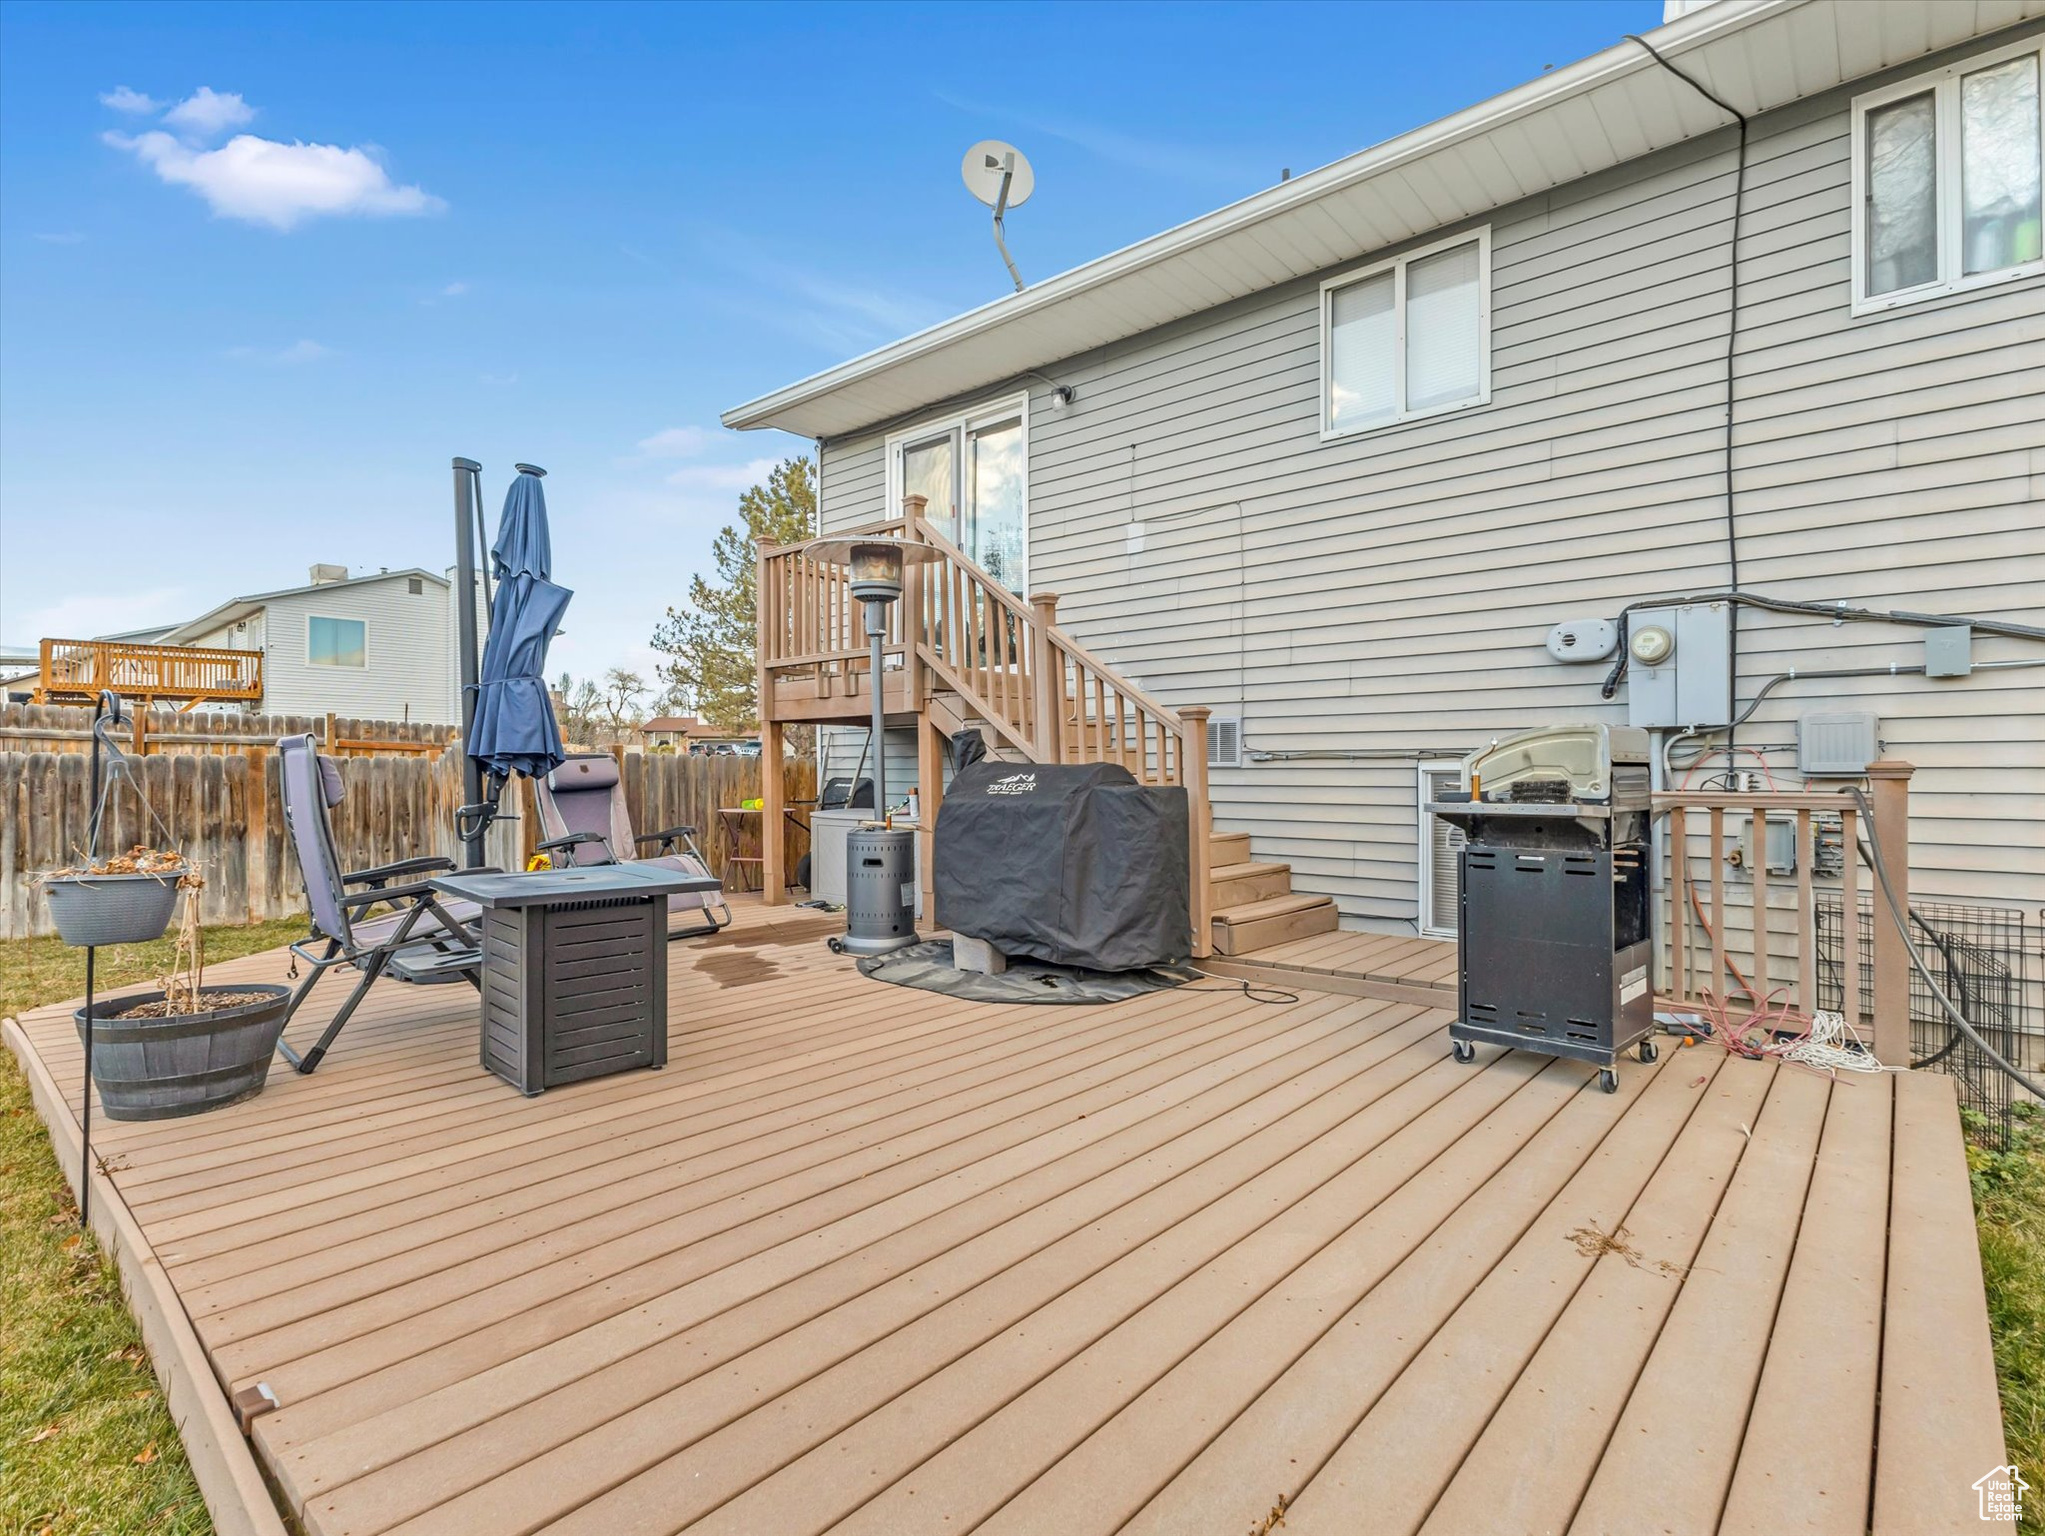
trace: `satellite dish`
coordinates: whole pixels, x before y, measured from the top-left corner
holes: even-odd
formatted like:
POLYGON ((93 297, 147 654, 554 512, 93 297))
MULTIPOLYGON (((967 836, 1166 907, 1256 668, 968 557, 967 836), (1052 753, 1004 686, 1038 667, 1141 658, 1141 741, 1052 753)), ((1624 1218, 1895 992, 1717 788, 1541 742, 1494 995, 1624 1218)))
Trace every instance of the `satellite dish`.
POLYGON ((961 168, 966 186, 975 198, 991 208, 1003 209, 1017 207, 1024 203, 1034 190, 1034 173, 1026 157, 1012 145, 998 139, 975 143, 966 153, 961 168), (1004 179, 1008 182, 1005 202, 1002 196, 1004 179))

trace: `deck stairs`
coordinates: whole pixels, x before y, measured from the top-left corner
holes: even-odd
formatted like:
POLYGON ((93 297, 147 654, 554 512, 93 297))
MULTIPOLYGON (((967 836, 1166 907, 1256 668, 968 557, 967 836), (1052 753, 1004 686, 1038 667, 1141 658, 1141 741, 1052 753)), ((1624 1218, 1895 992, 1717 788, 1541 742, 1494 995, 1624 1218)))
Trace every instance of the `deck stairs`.
MULTIPOLYGON (((936 557, 908 566, 903 599, 890 607, 881 676, 876 677, 844 566, 818 560, 803 546, 761 548, 758 574, 760 700, 767 795, 762 835, 778 838, 781 822, 775 799, 783 724, 858 722, 868 717, 876 686, 891 722, 914 720, 926 818, 939 810, 946 744, 961 729, 977 728, 996 760, 1020 763, 1117 763, 1145 784, 1185 788, 1197 836, 1190 852, 1195 953, 1230 956, 1335 930, 1338 914, 1328 898, 1294 892, 1290 865, 1256 860, 1246 833, 1213 833, 1207 786, 1207 708, 1163 705, 1057 623, 1055 593, 1018 597, 958 549, 925 517, 922 497, 909 496, 902 518, 857 531, 930 545, 936 557)), ((762 848, 767 874, 780 871, 783 848, 762 848)))

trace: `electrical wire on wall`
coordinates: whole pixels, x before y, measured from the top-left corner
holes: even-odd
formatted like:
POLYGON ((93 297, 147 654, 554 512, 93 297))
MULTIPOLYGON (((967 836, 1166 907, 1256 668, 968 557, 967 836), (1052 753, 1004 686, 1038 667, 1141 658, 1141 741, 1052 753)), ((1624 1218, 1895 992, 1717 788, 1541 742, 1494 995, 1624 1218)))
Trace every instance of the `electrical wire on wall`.
MULTIPOLYGON (((1738 248, 1743 210, 1749 139, 1749 118, 1663 56, 1652 44, 1635 34, 1625 34, 1644 49, 1656 63, 1738 122, 1735 184, 1727 260, 1729 288, 1728 326, 1724 357, 1725 410, 1723 456, 1725 538, 1730 590, 1739 592, 1741 580, 1734 486, 1734 423, 1736 392, 1736 351, 1740 317, 1740 272, 1738 248)), ((1737 679, 1739 658, 1738 610, 1736 605, 1728 610, 1728 663, 1730 675, 1737 679)), ((1627 640, 1623 620, 1620 629, 1622 657, 1627 640)), ((1728 727, 1728 743, 1734 740, 1734 727, 1728 727)))

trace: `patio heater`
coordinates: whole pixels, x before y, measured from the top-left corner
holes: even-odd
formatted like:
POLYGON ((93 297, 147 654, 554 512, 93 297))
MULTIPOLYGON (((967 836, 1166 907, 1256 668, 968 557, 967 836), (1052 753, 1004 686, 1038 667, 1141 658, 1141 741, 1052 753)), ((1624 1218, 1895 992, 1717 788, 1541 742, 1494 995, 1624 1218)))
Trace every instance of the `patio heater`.
POLYGON ((869 648, 871 709, 870 740, 873 761, 876 821, 853 831, 847 838, 847 933, 830 944, 835 951, 860 956, 884 954, 916 942, 914 915, 914 833, 888 825, 883 656, 889 606, 901 598, 905 566, 932 562, 939 556, 932 546, 890 538, 844 538, 814 541, 803 549, 810 558, 848 567, 850 593, 861 602, 869 648))

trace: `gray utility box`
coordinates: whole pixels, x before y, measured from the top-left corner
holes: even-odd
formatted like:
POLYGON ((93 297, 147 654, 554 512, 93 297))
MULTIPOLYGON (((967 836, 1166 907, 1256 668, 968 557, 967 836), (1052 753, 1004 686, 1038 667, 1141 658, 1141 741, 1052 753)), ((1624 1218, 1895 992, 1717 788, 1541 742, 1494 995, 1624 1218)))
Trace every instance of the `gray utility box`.
POLYGON ((526 1094, 625 1070, 666 1065, 667 903, 629 896, 611 900, 487 909, 482 915, 482 945, 485 955, 481 1057, 484 1066, 526 1094))

